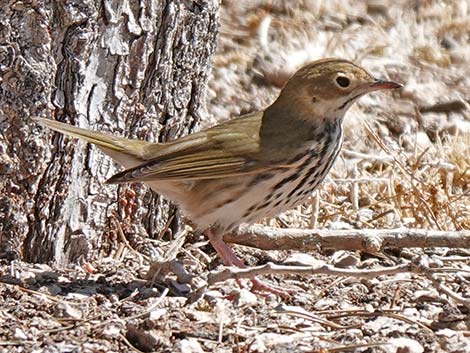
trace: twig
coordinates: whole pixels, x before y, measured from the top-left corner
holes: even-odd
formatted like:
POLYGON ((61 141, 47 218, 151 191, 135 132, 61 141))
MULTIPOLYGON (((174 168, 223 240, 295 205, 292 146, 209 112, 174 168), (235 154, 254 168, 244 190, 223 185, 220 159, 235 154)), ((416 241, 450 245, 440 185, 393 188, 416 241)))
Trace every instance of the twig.
POLYGON ((341 325, 327 319, 322 318, 314 314, 310 313, 306 311, 300 310, 296 307, 292 308, 288 306, 278 306, 275 312, 279 314, 284 314, 305 319, 312 322, 320 324, 323 326, 327 326, 334 329, 347 329, 356 328, 361 325, 356 324, 350 325, 341 325))
POLYGON ((168 287, 167 289, 166 287, 156 302, 148 308, 141 313, 130 316, 126 318, 123 319, 127 321, 128 321, 136 319, 144 316, 150 313, 158 307, 167 295, 169 291, 168 287))
POLYGON ((342 154, 350 158, 360 159, 365 160, 370 160, 384 162, 388 163, 392 163, 394 162, 394 158, 389 155, 372 155, 349 150, 343 148, 342 153, 342 154))
POLYGON ((189 226, 185 226, 183 230, 173 239, 168 249, 163 258, 159 261, 155 260, 151 261, 151 265, 146 275, 147 278, 151 279, 150 282, 153 286, 155 284, 157 279, 162 272, 162 271, 166 273, 171 272, 175 273, 179 279, 181 279, 183 283, 190 283, 192 279, 192 276, 188 275, 182 266, 175 260, 177 255, 185 241, 187 235, 189 231, 189 226))
POLYGON ((30 340, 12 340, 8 341, 1 341, 0 343, 0 347, 3 346, 19 346, 32 345, 36 343, 36 341, 30 340))
POLYGON ((391 181, 387 178, 361 178, 358 177, 354 178, 333 178, 333 180, 337 183, 385 183, 391 181))
MULTIPOLYGON (((433 269, 429 268, 424 257, 417 257, 414 261, 406 264, 385 268, 364 270, 362 269, 347 269, 337 268, 331 265, 328 265, 322 261, 318 261, 318 265, 310 266, 300 266, 278 265, 270 262, 264 265, 248 268, 228 267, 219 272, 213 272, 208 274, 208 284, 211 285, 215 283, 231 279, 253 278, 257 276, 269 274, 284 275, 304 275, 323 274, 348 277, 363 278, 369 279, 384 275, 391 275, 399 273, 407 272, 424 275, 430 280, 437 289, 464 306, 470 309, 470 300, 459 295, 440 282, 434 277, 433 272, 440 272, 440 269, 433 269)), ((459 268, 454 271, 459 271, 459 268)), ((404 318, 400 317, 401 321, 404 318)))
MULTIPOLYGON (((6 283, 2 281, 2 283, 6 284, 7 285, 12 286, 18 290, 38 297, 42 299, 46 299, 52 302, 57 303, 63 302, 64 301, 51 295, 23 287, 20 285, 14 285, 6 283)), ((77 303, 72 303, 75 304, 77 303)))
POLYGON ((432 283, 436 289, 442 292, 454 300, 454 301, 463 305, 467 308, 470 309, 470 299, 465 298, 452 291, 452 290, 445 285, 438 281, 433 274, 427 267, 423 266, 421 266, 421 273, 423 273, 432 283))
POLYGON ((285 229, 267 227, 259 225, 242 226, 237 233, 227 234, 223 237, 225 241, 253 247, 265 250, 296 250, 303 251, 316 250, 320 248, 342 250, 359 250, 375 254, 385 248, 424 248, 429 247, 470 248, 470 231, 441 231, 403 228, 395 229, 363 229, 359 230, 297 229, 293 228, 285 229))
POLYGON ((355 269, 347 269, 337 268, 331 265, 328 265, 320 261, 320 264, 316 266, 297 266, 279 265, 269 262, 264 265, 248 268, 228 267, 219 272, 209 273, 208 280, 209 285, 230 279, 253 278, 257 276, 269 274, 290 275, 304 275, 323 274, 341 276, 364 278, 375 278, 382 275, 391 275, 406 272, 415 272, 411 264, 402 265, 378 269, 369 270, 355 269))
POLYGON ((318 224, 318 220, 320 208, 320 198, 316 189, 312 194, 311 200, 311 204, 312 210, 310 222, 310 228, 317 228, 318 224))
POLYGON ((143 258, 147 261, 150 262, 151 259, 143 254, 142 254, 133 248, 130 244, 125 236, 119 220, 114 216, 112 216, 112 220, 113 220, 116 227, 117 232, 121 241, 125 246, 127 248, 139 259, 143 258))
MULTIPOLYGON (((160 295, 155 303, 148 308, 146 309, 143 312, 127 317, 121 319, 127 322, 140 318, 147 315, 157 308, 166 297, 170 289, 166 288, 165 288, 161 295, 160 295)), ((94 328, 96 328, 100 326, 103 326, 109 323, 111 323, 115 321, 115 319, 109 319, 95 324, 94 328)), ((82 321, 84 322, 82 323, 91 321, 93 319, 89 319, 82 321)))
POLYGON ((326 348, 325 350, 321 349, 321 350, 306 351, 306 353, 314 353, 329 352, 327 353, 342 352, 355 351, 359 348, 367 348, 380 347, 390 344, 385 342, 383 343, 377 343, 357 344, 345 345, 339 346, 326 348))

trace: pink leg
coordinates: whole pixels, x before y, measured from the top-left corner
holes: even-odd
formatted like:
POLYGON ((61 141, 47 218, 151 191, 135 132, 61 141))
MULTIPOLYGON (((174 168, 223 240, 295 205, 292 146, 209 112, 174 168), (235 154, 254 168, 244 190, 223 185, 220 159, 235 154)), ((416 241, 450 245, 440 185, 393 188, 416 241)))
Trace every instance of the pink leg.
MULTIPOLYGON (((233 251, 231 247, 226 244, 221 237, 216 234, 211 230, 208 230, 206 233, 211 244, 221 258, 223 262, 226 266, 230 266, 234 265, 241 268, 246 268, 246 266, 236 255, 233 251)), ((265 283, 256 278, 251 279, 252 287, 252 291, 257 292, 263 291, 272 293, 281 297, 289 297, 289 294, 293 291, 291 291, 265 283)), ((239 285, 241 283, 238 281, 239 285)))
POLYGON ((223 262, 226 266, 230 266, 234 265, 238 267, 242 268, 246 267, 242 261, 238 258, 231 248, 225 243, 221 237, 216 235, 212 230, 208 230, 207 233, 208 238, 211 244, 221 258, 223 262))

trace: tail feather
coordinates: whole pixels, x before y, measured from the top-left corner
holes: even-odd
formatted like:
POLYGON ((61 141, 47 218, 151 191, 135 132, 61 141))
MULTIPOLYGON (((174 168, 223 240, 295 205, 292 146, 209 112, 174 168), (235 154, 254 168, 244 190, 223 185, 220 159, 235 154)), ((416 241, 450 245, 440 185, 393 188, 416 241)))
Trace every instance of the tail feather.
POLYGON ((105 134, 73 126, 53 120, 40 118, 33 118, 34 121, 55 131, 74 137, 79 138, 96 145, 106 154, 107 154, 126 168, 134 167, 145 161, 145 147, 153 144, 148 142, 132 139, 123 138, 105 134))
POLYGON ((125 143, 132 141, 132 144, 142 142, 142 141, 128 139, 105 134, 77 127, 50 119, 38 118, 33 118, 34 121, 53 130, 67 135, 85 140, 98 146, 117 151, 128 152, 129 143, 125 143))

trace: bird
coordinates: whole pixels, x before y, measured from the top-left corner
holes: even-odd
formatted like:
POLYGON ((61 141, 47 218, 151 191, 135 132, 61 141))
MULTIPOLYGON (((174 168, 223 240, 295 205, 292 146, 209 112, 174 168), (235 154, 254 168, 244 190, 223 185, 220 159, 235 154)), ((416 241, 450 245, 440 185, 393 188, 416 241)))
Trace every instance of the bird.
MULTIPOLYGON (((396 89, 402 87, 401 83, 376 78, 364 69, 349 60, 330 58, 314 61, 301 68, 289 78, 272 104, 263 110, 252 112, 208 128, 168 142, 156 143, 114 136, 73 126, 50 119, 35 118, 36 122, 58 132, 82 139, 93 144, 125 168, 106 182, 111 183, 143 182, 156 192, 178 205, 183 214, 205 234, 225 265, 243 267, 244 263, 223 240, 223 234, 233 232, 242 224, 255 223, 261 219, 275 216, 306 201, 326 176, 340 152, 343 139, 343 122, 346 112, 360 97, 375 91, 396 89)), ((252 282, 256 290, 280 293, 272 286, 266 285, 254 278, 252 282)))

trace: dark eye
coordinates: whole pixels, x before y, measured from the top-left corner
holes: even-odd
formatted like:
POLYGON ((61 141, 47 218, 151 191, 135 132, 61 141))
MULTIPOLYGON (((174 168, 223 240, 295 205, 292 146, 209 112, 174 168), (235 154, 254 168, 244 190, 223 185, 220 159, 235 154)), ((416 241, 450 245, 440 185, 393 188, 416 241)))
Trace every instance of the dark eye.
POLYGON ((347 88, 350 84, 350 79, 347 77, 343 76, 339 76, 336 78, 336 82, 340 87, 345 88, 347 88))

